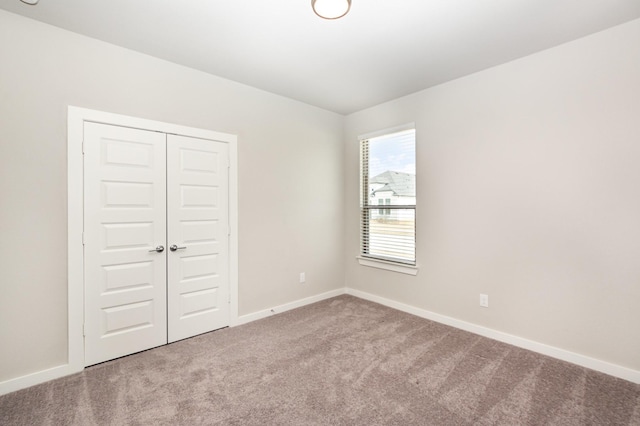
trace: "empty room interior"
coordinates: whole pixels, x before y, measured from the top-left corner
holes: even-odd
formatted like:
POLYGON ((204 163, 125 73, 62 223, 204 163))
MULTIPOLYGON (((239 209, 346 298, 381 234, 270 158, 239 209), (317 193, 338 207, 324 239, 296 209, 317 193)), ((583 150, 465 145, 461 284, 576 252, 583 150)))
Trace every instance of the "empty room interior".
POLYGON ((207 424, 640 425, 640 3, 636 0, 460 0, 362 0, 192 1, 2 0, 0 16, 0 424, 207 424))

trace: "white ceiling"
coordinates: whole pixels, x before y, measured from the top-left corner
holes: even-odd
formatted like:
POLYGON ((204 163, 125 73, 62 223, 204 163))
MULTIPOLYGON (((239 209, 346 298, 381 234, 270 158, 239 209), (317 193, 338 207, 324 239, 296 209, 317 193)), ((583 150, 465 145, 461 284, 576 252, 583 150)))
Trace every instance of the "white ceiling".
POLYGON ((354 0, 348 16, 336 21, 322 20, 314 14, 308 0, 41 0, 37 6, 29 6, 17 0, 1 0, 0 8, 76 32, 343 114, 347 114, 572 40, 640 17, 640 0, 354 0))

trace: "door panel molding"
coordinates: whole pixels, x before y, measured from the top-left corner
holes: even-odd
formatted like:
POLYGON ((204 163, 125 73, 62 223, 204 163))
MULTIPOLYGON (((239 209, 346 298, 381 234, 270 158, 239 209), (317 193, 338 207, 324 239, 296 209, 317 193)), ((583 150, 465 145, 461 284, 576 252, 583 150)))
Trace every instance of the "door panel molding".
MULTIPOLYGON (((84 248, 83 244, 84 196, 83 145, 85 123, 98 123, 151 131, 202 139, 225 143, 228 147, 229 165, 229 257, 228 261, 229 277, 229 321, 231 326, 238 325, 238 188, 237 165, 237 136, 208 130, 189 127, 82 108, 68 106, 68 130, 67 151, 68 173, 67 179, 68 209, 68 363, 57 370, 63 376, 84 370, 85 365, 84 342, 84 248)), ((197 170, 201 165, 196 157, 192 156, 184 159, 186 167, 197 170)), ((116 146, 111 154, 117 160, 119 153, 116 146)), ((144 152, 140 151, 140 157, 134 161, 144 161, 144 152)), ((198 309, 196 305, 191 309, 198 309)))

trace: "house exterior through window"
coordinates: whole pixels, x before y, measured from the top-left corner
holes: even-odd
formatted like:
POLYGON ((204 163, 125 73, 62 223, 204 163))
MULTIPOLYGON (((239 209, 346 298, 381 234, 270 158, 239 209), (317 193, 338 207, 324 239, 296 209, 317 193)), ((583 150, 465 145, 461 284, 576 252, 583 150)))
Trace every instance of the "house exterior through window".
POLYGON ((415 129, 409 129, 360 140, 361 156, 361 257, 404 264, 415 265, 416 193, 415 129))

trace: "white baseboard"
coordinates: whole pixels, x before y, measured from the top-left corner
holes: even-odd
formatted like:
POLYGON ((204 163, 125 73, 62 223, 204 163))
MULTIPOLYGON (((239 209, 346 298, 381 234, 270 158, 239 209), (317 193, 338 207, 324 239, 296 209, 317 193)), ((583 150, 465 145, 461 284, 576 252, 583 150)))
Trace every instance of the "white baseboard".
MULTIPOLYGON (((69 364, 65 364, 59 366, 0 382, 0 395, 2 395, 23 389, 52 380, 80 372, 84 369, 84 365, 80 364, 76 366, 69 364)), ((276 314, 341 295, 346 293, 346 288, 342 288, 295 301, 269 309, 264 310, 232 319, 231 326, 235 326, 258 320, 276 314)))
POLYGON ((616 377, 635 383, 640 385, 640 371, 635 370, 579 354, 555 347, 474 324, 408 305, 389 299, 358 290, 347 288, 345 293, 370 301, 427 319, 512 345, 568 362, 616 377))
POLYGON ((79 372, 68 364, 64 364, 59 366, 15 378, 0 382, 0 395, 6 394, 39 384, 73 374, 79 372))
MULTIPOLYGON (((640 385, 640 371, 635 370, 592 358, 579 354, 509 334, 439 314, 355 289, 347 288, 341 288, 242 316, 236 318, 230 326, 236 326, 244 324, 344 294, 350 295, 440 323, 545 355, 597 371, 635 383, 640 385)), ((0 383, 0 395, 2 395, 82 371, 68 364, 67 364, 8 380, 0 383)))
POLYGON ((317 295, 298 300, 274 307, 238 317, 236 321, 232 326, 237 326, 268 317, 280 313, 301 307, 347 293, 347 288, 341 288, 317 295))

